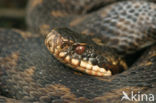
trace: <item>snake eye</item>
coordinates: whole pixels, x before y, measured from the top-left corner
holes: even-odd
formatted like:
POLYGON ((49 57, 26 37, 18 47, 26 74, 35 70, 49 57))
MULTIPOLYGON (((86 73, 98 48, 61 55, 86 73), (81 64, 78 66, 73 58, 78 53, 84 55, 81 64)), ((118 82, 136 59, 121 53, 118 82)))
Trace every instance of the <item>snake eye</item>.
POLYGON ((85 49, 85 46, 79 45, 81 46, 77 46, 75 49, 75 50, 77 54, 81 54, 84 53, 85 49))

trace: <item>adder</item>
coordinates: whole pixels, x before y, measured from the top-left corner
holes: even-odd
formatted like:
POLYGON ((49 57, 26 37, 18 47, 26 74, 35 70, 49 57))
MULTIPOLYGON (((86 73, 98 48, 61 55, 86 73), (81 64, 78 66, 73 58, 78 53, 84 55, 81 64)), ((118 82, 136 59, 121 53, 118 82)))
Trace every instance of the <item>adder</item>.
MULTIPOLYGON (((156 5, 154 0, 149 1, 143 0, 115 1, 117 0, 82 0, 84 1, 76 0, 30 0, 27 9, 27 18, 28 27, 31 32, 25 32, 15 29, 10 30, 8 29, 0 29, 0 98, 0 102, 5 103, 19 102, 20 103, 31 102, 38 103, 90 103, 121 102, 122 92, 124 91, 129 94, 133 91, 136 93, 145 93, 147 94, 156 92, 156 48, 155 44, 156 38, 155 33, 156 35, 156 5), (133 64, 128 66, 124 60, 125 55, 141 50, 146 47, 147 49, 139 59, 133 64)), ((122 102, 133 102, 126 100, 122 102)))

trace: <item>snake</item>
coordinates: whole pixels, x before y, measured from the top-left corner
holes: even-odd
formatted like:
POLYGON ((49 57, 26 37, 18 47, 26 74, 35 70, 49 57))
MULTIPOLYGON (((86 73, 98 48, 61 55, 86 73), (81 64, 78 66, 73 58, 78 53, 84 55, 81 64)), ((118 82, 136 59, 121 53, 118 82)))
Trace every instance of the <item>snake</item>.
POLYGON ((143 93, 154 93, 156 85, 156 46, 154 45, 156 41, 156 18, 156 5, 154 0, 149 1, 145 0, 117 0, 119 1, 113 0, 108 1, 106 0, 82 0, 84 1, 76 0, 29 0, 27 8, 27 15, 26 19, 29 31, 25 32, 17 29, 0 29, 0 87, 0 102, 5 103, 13 103, 11 102, 19 103, 67 103, 90 103, 121 102, 122 91, 126 91, 129 95, 131 91, 137 92, 140 91, 143 93), (131 54, 137 51, 144 50, 142 49, 146 48, 145 52, 141 56, 135 63, 129 66, 125 60, 125 56, 131 54))

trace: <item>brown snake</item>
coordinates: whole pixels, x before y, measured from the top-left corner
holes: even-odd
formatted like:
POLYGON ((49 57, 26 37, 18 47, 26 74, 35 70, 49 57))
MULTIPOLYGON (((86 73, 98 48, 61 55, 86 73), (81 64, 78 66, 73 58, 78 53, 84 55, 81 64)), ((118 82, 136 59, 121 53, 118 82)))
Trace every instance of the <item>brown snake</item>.
MULTIPOLYGON (((72 17, 70 13, 68 17, 67 14, 62 14, 60 18, 58 16, 58 12, 62 13, 66 11, 56 10, 53 6, 51 12, 53 16, 51 19, 56 22, 63 24, 59 26, 66 26, 72 29, 82 33, 83 34, 76 33, 66 28, 54 29, 48 34, 46 38, 45 43, 50 52, 60 61, 65 64, 79 71, 81 71, 91 75, 102 76, 109 76, 113 74, 119 73, 128 68, 125 62, 122 58, 118 53, 122 54, 122 56, 129 53, 133 53, 154 43, 155 43, 156 20, 155 18, 156 14, 155 10, 156 10, 154 3, 147 2, 143 1, 126 1, 122 2, 116 3, 99 10, 99 11, 80 16, 73 17, 73 19, 69 23, 68 18, 72 17), (61 19, 62 20, 68 23, 62 23, 61 19), (109 48, 113 48, 112 50, 109 48)), ((56 28, 57 23, 56 24, 52 24, 52 28, 56 28)), ((46 19, 49 21, 50 20, 45 17, 45 23, 46 19)), ((38 23, 39 26, 43 24, 38 23)))
MULTIPOLYGON (((28 27, 36 33, 24 32, 17 30, 0 29, 0 102, 5 103, 19 102, 20 103, 96 103, 121 103, 122 91, 124 91, 130 95, 131 91, 145 93, 155 93, 156 89, 156 48, 155 43, 156 35, 156 5, 153 1, 133 0, 118 2, 114 0, 109 1, 113 4, 108 5, 106 0, 84 0, 80 2, 80 0, 30 0, 28 5, 27 16, 28 27), (147 50, 131 67, 127 67, 125 63, 122 59, 121 54, 125 54, 134 52, 144 48, 153 44, 152 48, 147 48, 147 50), (85 73, 78 72, 71 69, 70 67, 74 68, 85 73), (46 41, 41 35, 34 35, 39 34, 46 35, 46 41), (97 76, 86 75, 86 73, 97 76), (126 71, 122 72, 126 67, 126 71), (58 61, 64 62, 62 64, 58 61), (67 67, 63 64, 69 65, 67 67), (110 75, 115 74, 117 75, 110 76, 110 75), (53 54, 52 56, 49 51, 53 54), (63 27, 68 27, 68 29, 63 27)), ((124 101, 128 103, 133 101, 124 101)))

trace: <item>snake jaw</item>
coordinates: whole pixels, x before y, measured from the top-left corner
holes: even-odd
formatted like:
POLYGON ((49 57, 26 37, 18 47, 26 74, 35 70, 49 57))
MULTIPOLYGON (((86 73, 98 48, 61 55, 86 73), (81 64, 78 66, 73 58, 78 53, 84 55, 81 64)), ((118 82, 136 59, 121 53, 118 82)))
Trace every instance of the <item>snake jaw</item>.
POLYGON ((102 50, 100 49, 102 48, 98 49, 91 45, 88 46, 87 43, 81 43, 73 41, 72 39, 66 38, 66 35, 61 36, 63 35, 56 29, 53 29, 47 36, 45 40, 45 44, 50 52, 61 62, 71 67, 76 70, 86 73, 90 75, 101 76, 110 76, 117 73, 122 72, 124 67, 121 61, 121 64, 119 59, 118 62, 113 62, 118 59, 106 59, 109 58, 107 57, 112 58, 112 54, 107 51, 106 54, 104 51, 104 55, 98 56, 97 55, 103 54, 96 51, 102 50))

